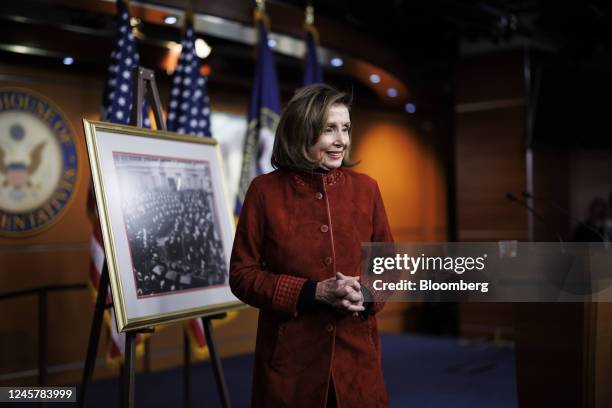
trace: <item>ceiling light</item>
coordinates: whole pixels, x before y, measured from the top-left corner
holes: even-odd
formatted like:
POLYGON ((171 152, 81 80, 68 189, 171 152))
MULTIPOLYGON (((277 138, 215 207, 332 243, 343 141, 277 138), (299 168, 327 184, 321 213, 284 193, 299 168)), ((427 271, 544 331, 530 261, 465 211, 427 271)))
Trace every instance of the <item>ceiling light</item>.
POLYGON ((407 103, 405 106, 405 108, 406 112, 412 114, 416 112, 416 106, 412 103, 407 103))
POLYGON ((392 88, 388 88, 386 92, 387 94, 390 98, 394 98, 398 96, 398 92, 396 88, 390 87, 392 88))
POLYGON ((169 25, 173 25, 177 23, 178 19, 177 16, 173 15, 167 15, 164 19, 164 23, 169 25))
POLYGON ((211 52, 211 47, 207 44, 205 40, 201 38, 197 38, 195 41, 195 51, 198 57, 202 59, 203 59, 209 56, 211 52))
POLYGON ((342 59, 338 57, 335 57, 330 60, 330 64, 335 67, 340 67, 343 65, 343 61, 342 59))
POLYGON ((72 65, 74 62, 74 58, 70 56, 65 56, 67 57, 64 57, 62 62, 63 62, 64 65, 72 65))
POLYGON ((276 39, 272 38, 268 38, 268 45, 270 48, 274 48, 277 44, 277 43, 276 39))
POLYGON ((381 80, 380 76, 377 74, 371 74, 369 78, 370 82, 374 83, 375 84, 379 83, 381 80))

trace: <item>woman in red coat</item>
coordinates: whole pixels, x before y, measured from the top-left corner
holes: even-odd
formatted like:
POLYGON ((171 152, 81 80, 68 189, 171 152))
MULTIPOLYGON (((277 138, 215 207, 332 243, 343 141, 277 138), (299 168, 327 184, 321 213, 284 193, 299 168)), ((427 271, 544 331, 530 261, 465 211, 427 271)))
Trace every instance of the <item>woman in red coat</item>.
POLYGON ((383 303, 363 301, 370 293, 359 284, 361 242, 393 242, 378 186, 372 178, 349 169, 350 124, 349 103, 346 95, 326 85, 318 84, 300 89, 289 103, 280 119, 275 138, 272 163, 277 170, 254 178, 247 192, 238 223, 230 265, 230 287, 240 300, 260 310, 256 344, 252 402, 253 407, 388 407, 387 395, 382 372, 380 343, 375 315, 382 307, 383 303))

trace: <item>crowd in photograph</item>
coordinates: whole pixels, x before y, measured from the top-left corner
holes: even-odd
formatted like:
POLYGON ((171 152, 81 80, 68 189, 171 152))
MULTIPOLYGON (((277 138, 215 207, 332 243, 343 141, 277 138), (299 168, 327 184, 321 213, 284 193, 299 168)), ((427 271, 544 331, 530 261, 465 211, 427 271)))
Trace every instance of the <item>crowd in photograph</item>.
POLYGON ((142 296, 179 290, 223 284, 227 281, 226 263, 221 238, 215 221, 212 194, 201 189, 176 191, 165 189, 150 191, 139 195, 128 202, 122 203, 129 243, 133 264, 138 295, 142 296))

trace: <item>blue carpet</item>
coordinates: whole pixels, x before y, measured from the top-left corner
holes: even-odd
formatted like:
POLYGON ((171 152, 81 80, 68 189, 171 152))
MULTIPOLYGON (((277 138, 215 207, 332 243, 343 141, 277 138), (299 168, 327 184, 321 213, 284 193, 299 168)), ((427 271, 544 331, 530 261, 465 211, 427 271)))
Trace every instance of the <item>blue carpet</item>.
MULTIPOLYGON (((463 345, 455 339, 405 335, 382 335, 384 373, 392 407, 444 408, 448 407, 459 408, 517 408, 514 351, 510 348, 487 345, 463 345)), ((136 379, 136 406, 151 408, 182 407, 182 375, 180 369, 148 374, 137 374, 136 379)), ((222 362, 233 408, 249 407, 253 361, 252 354, 223 359, 222 362)), ((192 366, 192 397, 194 406, 220 406, 210 365, 206 362, 192 366)), ((90 387, 86 405, 91 408, 119 406, 119 385, 117 379, 94 382, 90 387)))
POLYGON ((489 344, 461 345, 456 339, 417 336, 411 335, 382 335, 384 374, 392 407, 444 408, 448 407, 459 408, 465 407, 476 408, 513 408, 518 406, 516 388, 515 361, 514 351, 510 348, 493 346, 489 344))

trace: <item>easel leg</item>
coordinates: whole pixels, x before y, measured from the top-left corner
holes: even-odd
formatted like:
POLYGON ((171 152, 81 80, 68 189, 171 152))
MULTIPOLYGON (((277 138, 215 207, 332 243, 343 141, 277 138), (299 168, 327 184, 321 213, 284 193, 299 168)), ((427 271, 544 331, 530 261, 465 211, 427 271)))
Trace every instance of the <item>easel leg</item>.
POLYGON ((187 330, 188 329, 183 329, 183 338, 184 354, 183 377, 183 384, 184 406, 186 408, 191 408, 191 368, 191 353, 189 336, 187 330))
POLYGON ((91 328, 84 370, 80 390, 78 397, 78 407, 81 408, 85 407, 86 395, 87 389, 92 376, 95 365, 97 353, 103 320, 103 316, 106 304, 109 282, 109 277, 106 263, 104 263, 98 287, 98 291, 91 328))
POLYGON ((216 351, 216 345, 214 339, 211 322, 209 318, 204 317, 202 320, 203 325, 210 357, 213 369, 221 403, 223 408, 230 408, 230 402, 222 368, 219 357, 216 351))
POLYGON ((134 388, 135 380, 134 382, 135 372, 135 343, 136 333, 132 331, 125 332, 125 351, 122 378, 123 383, 122 387, 123 399, 122 408, 134 408, 134 396, 135 392, 134 388))

